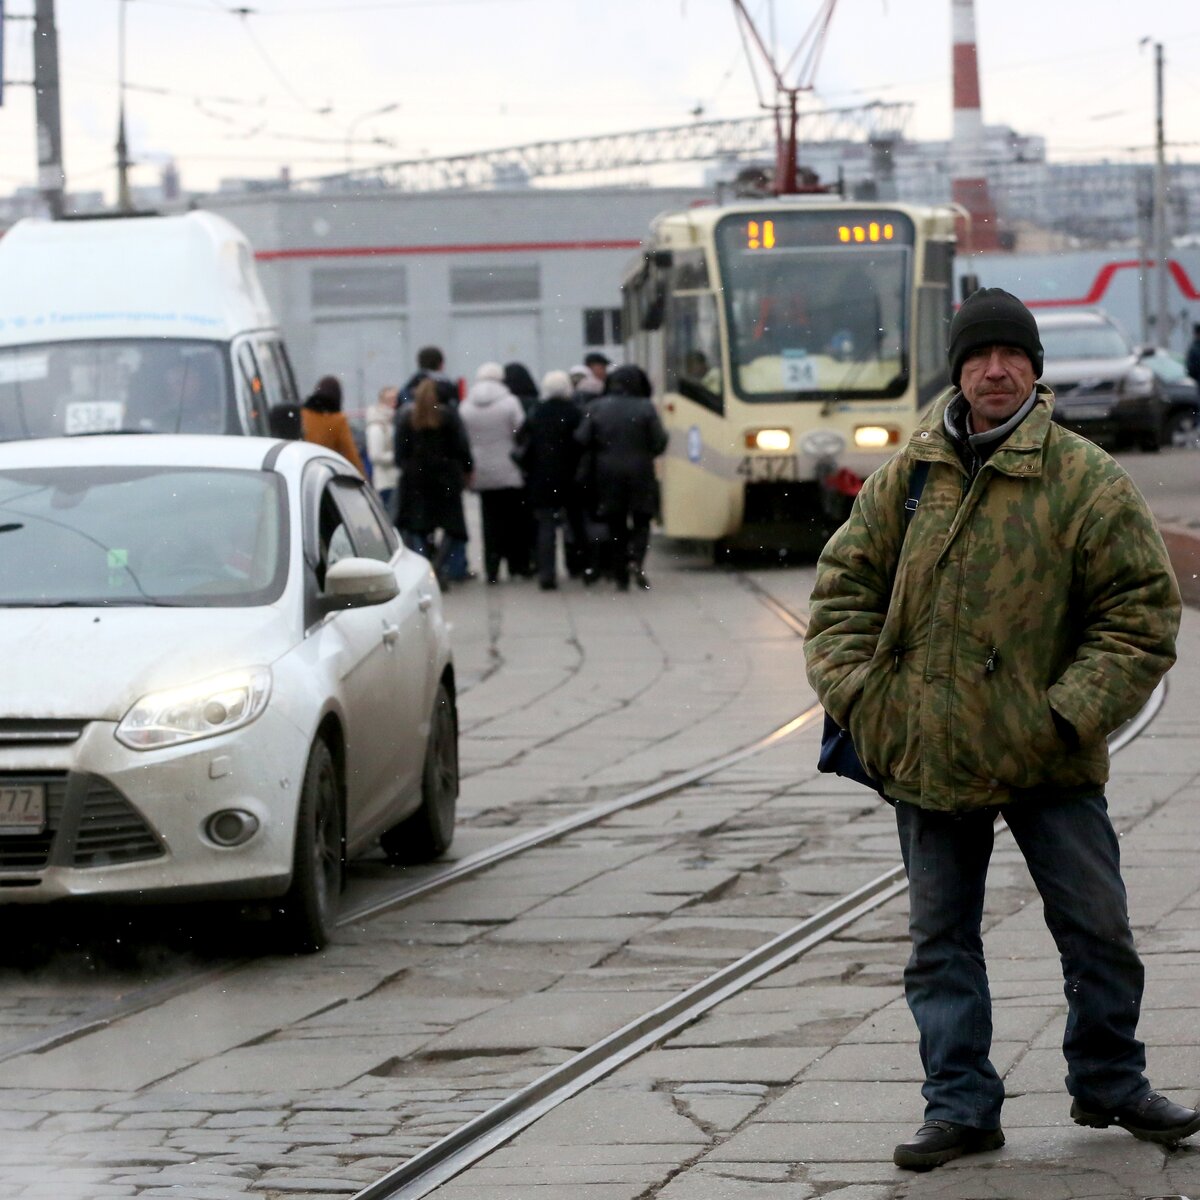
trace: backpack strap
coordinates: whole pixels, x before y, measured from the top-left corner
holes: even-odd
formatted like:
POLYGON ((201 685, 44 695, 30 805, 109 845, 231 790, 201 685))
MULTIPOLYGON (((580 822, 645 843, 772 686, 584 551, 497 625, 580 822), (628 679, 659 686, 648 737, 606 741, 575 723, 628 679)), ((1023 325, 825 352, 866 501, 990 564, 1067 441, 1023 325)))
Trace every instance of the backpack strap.
POLYGON ((917 510, 929 473, 931 462, 927 460, 918 460, 914 466, 910 475, 907 497, 904 503, 905 533, 917 510))

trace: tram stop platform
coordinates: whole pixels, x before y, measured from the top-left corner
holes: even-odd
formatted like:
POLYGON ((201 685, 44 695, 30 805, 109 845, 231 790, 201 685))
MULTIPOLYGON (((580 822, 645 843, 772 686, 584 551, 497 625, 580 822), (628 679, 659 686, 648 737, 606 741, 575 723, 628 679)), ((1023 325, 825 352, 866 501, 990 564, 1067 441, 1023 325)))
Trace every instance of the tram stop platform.
MULTIPOLYGON (((1138 1141, 1123 1130, 1078 1128, 1070 1119, 1061 1048, 1065 1009, 1058 957, 1020 853, 1006 834, 998 837, 989 880, 985 946, 994 999, 993 1061, 1006 1080, 1005 1147, 919 1174, 892 1165, 892 1147, 912 1134, 924 1118, 916 1031, 903 997, 901 975, 907 952, 907 900, 902 894, 554 1110, 436 1191, 441 1200, 1008 1200, 1200 1200, 1200 1135, 1174 1150, 1138 1141)), ((1148 977, 1141 1025, 1152 1085, 1185 1105, 1200 1103, 1200 737, 1200 612, 1187 609, 1163 707, 1144 733, 1114 756, 1108 797, 1121 845, 1131 916, 1148 977)), ((1200 498, 1159 511, 1181 568, 1200 557, 1200 498)), ((811 774, 788 792, 794 804, 845 804, 852 785, 811 774)), ((865 849, 898 860, 894 830, 885 811, 867 833, 865 849)), ((800 733, 791 762, 816 760, 816 727, 800 733)), ((812 870, 829 874, 829 898, 854 886, 819 864, 812 870)))

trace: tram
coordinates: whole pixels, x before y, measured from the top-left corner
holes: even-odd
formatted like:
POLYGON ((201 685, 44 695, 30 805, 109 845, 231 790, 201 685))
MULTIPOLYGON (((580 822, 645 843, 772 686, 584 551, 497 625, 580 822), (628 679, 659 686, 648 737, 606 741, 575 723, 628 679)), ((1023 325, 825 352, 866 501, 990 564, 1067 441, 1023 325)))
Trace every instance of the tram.
POLYGON ((907 441, 925 407, 947 385, 946 336, 951 313, 956 212, 952 209, 848 201, 825 194, 801 194, 672 212, 657 218, 643 252, 623 279, 623 315, 628 357, 648 369, 670 442, 660 464, 661 526, 669 537, 712 541, 718 550, 815 550, 844 518, 863 478, 907 441))

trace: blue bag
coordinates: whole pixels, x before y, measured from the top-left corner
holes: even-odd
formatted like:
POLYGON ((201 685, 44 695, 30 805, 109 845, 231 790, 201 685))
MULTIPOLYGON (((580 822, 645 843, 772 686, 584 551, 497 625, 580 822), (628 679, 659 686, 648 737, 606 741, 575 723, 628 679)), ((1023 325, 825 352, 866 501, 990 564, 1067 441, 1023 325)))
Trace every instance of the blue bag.
MULTIPOLYGON (((840 727, 826 711, 818 761, 818 771, 835 774, 866 786, 883 795, 880 783, 867 772, 855 748, 850 732, 840 727)), ((905 535, 918 506, 931 464, 927 461, 919 461, 912 470, 905 505, 905 535)))

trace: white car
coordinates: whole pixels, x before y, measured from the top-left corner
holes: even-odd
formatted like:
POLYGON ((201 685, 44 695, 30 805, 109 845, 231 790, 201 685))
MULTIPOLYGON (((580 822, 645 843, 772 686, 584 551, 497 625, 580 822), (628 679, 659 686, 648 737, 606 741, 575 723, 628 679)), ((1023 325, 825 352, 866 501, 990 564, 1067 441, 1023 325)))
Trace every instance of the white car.
POLYGON ((72 897, 271 900, 285 946, 317 950, 332 931, 347 859, 380 844, 392 861, 420 861, 439 856, 451 842, 458 785, 457 713, 449 634, 434 573, 425 559, 403 547, 370 488, 344 459, 316 445, 254 438, 106 435, 0 444, 0 903, 40 902, 72 897))

